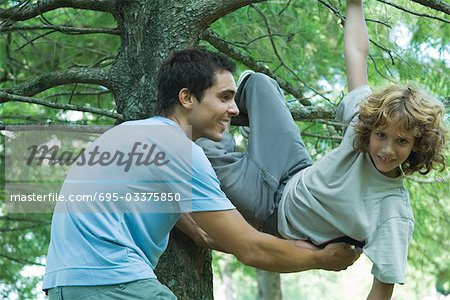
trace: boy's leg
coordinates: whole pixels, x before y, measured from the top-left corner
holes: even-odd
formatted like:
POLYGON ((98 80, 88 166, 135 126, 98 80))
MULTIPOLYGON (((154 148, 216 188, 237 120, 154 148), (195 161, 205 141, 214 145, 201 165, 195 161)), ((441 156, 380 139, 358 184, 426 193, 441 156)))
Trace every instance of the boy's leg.
POLYGON ((235 145, 234 140, 229 132, 224 132, 222 141, 217 142, 204 138, 197 139, 196 143, 203 148, 214 169, 221 184, 221 188, 230 200, 249 223, 256 228, 260 229, 268 217, 273 206, 273 191, 269 189, 265 183, 265 175, 260 166, 253 160, 243 153, 239 152, 235 152, 235 145))
POLYGON ((237 208, 249 222, 257 229, 262 229, 265 222, 276 210, 275 197, 281 181, 286 179, 311 163, 309 156, 299 135, 298 130, 284 102, 284 98, 280 89, 275 81, 262 74, 252 74, 239 88, 236 98, 240 111, 249 115, 250 131, 248 148, 245 153, 235 152, 234 140, 229 133, 224 133, 224 139, 217 143, 207 139, 200 139, 196 141, 204 150, 212 164, 221 183, 222 189, 237 208))
POLYGON ((282 92, 276 81, 265 75, 257 72, 249 77, 237 100, 240 111, 248 115, 250 128, 248 147, 246 153, 262 166, 269 176, 274 179, 272 188, 277 189, 281 182, 285 180, 302 169, 312 164, 311 159, 300 136, 299 131, 285 103, 284 97, 282 92))

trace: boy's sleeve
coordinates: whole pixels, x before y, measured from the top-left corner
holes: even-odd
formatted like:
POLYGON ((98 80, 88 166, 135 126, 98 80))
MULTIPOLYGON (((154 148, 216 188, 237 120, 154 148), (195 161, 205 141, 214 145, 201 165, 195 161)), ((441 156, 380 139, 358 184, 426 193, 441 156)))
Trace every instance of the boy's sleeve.
POLYGON ((414 223, 411 219, 399 217, 388 218, 369 238, 367 245, 363 248, 364 252, 373 263, 372 273, 380 282, 391 284, 403 284, 405 281, 405 274, 407 263, 408 247, 411 240, 414 227, 414 223))
POLYGON ((348 94, 344 98, 341 102, 337 110, 336 115, 336 120, 346 125, 348 125, 352 120, 358 112, 360 102, 364 99, 371 94, 371 89, 366 85, 357 88, 353 90, 348 94))

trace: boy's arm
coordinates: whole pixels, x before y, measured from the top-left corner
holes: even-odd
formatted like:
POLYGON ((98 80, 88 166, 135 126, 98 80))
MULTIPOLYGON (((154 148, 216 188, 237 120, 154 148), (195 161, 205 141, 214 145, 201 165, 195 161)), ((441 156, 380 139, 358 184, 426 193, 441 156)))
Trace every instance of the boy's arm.
POLYGON ((368 81, 367 72, 367 60, 369 48, 369 40, 363 11, 362 0, 347 0, 347 10, 344 29, 344 53, 346 65, 346 72, 349 92, 358 87, 363 85, 367 85, 368 81))
POLYGON ((367 300, 387 300, 391 299, 394 287, 394 284, 388 284, 380 282, 379 280, 374 277, 372 288, 368 296, 367 300))
POLYGON ((232 210, 208 212, 196 212, 191 214, 196 223, 216 242, 218 246, 226 251, 235 255, 244 264, 268 271, 277 272, 295 272, 313 269, 323 269, 336 271, 345 269, 355 261, 362 252, 351 249, 350 244, 338 243, 329 245, 322 250, 314 250, 295 245, 295 242, 283 240, 278 238, 258 231, 248 224, 236 209, 232 210))

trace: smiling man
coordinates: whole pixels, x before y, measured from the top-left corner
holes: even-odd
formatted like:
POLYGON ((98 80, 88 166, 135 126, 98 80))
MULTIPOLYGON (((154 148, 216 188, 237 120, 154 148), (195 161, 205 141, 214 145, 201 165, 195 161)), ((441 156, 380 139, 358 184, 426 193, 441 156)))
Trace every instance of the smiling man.
POLYGON ((161 68, 158 80, 157 116, 148 119, 126 122, 106 132, 89 147, 125 152, 137 142, 156 145, 161 152, 167 154, 168 163, 162 166, 133 165, 127 173, 118 165, 92 166, 82 166, 74 165, 67 176, 61 191, 65 195, 73 193, 97 195, 98 190, 115 194, 120 201, 111 206, 91 203, 82 209, 91 209, 95 207, 97 211, 80 212, 79 204, 59 203, 52 220, 51 236, 44 285, 51 299, 79 298, 84 299, 176 299, 175 294, 158 282, 154 270, 159 258, 167 247, 170 231, 176 224, 199 245, 213 247, 233 254, 245 264, 266 270, 280 272, 293 272, 313 269, 342 270, 354 262, 360 253, 346 244, 332 244, 322 250, 307 248, 305 244, 284 240, 259 232, 247 223, 222 191, 214 170, 200 147, 192 142, 199 137, 220 141, 233 116, 239 113, 235 102, 236 86, 232 76, 235 66, 225 56, 195 49, 174 52, 161 68), (156 193, 160 202, 152 206, 151 201, 156 202, 156 193), (162 201, 162 195, 166 195, 166 202, 162 201), (86 181, 89 184, 75 185, 86 181), (170 201, 168 195, 174 196, 170 201))

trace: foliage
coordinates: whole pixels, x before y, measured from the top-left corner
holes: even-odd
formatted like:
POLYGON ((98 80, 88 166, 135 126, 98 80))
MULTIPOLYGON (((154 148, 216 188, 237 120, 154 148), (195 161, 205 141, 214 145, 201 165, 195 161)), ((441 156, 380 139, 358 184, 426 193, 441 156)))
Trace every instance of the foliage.
MULTIPOLYGON (((244 7, 219 19, 209 27, 243 57, 249 57, 266 67, 278 78, 286 81, 314 106, 334 108, 342 98, 345 91, 344 60, 342 53, 342 25, 345 7, 344 0, 317 1, 303 0, 283 0, 266 2, 244 7)), ((394 1, 401 7, 422 14, 418 16, 375 0, 367 0, 365 4, 366 15, 371 42, 369 72, 370 84, 375 87, 392 82, 414 81, 418 82, 443 99, 449 99, 450 63, 450 27, 448 23, 424 16, 424 14, 448 20, 448 15, 406 0, 394 1)), ((46 30, 0 31, 0 88, 11 88, 47 72, 78 67, 111 67, 122 42, 117 34, 79 34, 46 30)), ((431 174, 427 177, 415 177, 407 181, 417 222, 409 257, 411 281, 423 280, 443 292, 448 291, 450 251, 450 208, 449 171, 442 174, 431 174), (433 182, 440 175, 444 182, 433 182)), ((1 294, 6 298, 12 292, 18 292, 25 298, 33 298, 33 289, 41 278, 24 278, 20 271, 29 264, 43 264, 49 240, 50 215, 13 215, 9 220, 3 211, 0 215, 0 264, 1 294)), ((1 105, 2 124, 114 124, 115 119, 86 112, 63 111, 29 103, 8 102, 1 105)), ((110 111, 117 111, 113 93, 103 86, 80 83, 58 85, 35 96, 45 100, 100 108, 110 111)), ((112 30, 116 28, 116 20, 109 14, 87 10, 60 8, 23 22, 18 22, 11 25, 30 26, 64 25, 80 28, 106 28, 112 30)), ((298 123, 310 152, 316 159, 337 145, 339 139, 331 138, 339 135, 341 128, 332 122, 318 119, 298 123)), ((240 282, 255 277, 255 272, 234 261, 229 269, 240 282)), ((0 8, 10 8, 21 1, 5 1, 0 8)), ((0 158, 0 177, 4 183, 4 160, 0 158)), ((221 255, 215 255, 215 270, 220 270, 221 255)), ((298 100, 287 92, 287 100, 293 105, 298 100)), ((249 68, 238 59, 239 71, 249 68)), ((200 44, 213 48, 205 39, 200 44)), ((0 200, 4 203, 4 193, 0 190, 0 200)), ((11 24, 3 21, 1 28, 11 24)), ((0 152, 4 152, 3 139, 0 152)))

